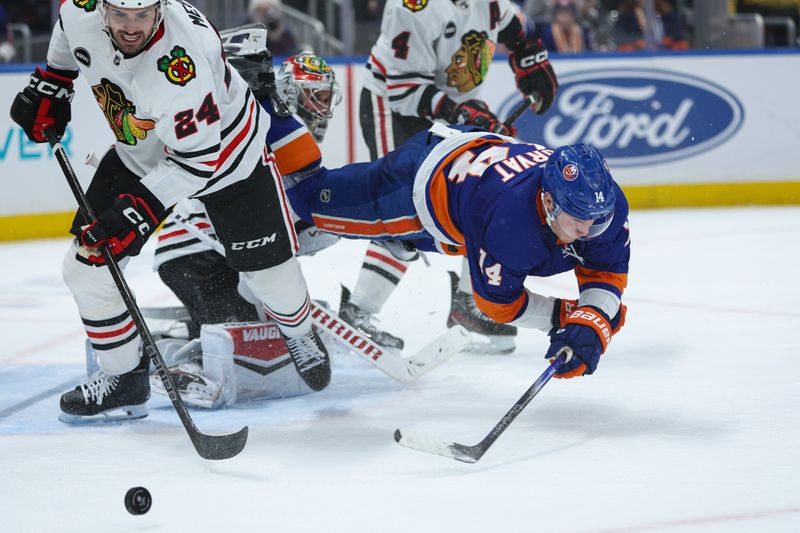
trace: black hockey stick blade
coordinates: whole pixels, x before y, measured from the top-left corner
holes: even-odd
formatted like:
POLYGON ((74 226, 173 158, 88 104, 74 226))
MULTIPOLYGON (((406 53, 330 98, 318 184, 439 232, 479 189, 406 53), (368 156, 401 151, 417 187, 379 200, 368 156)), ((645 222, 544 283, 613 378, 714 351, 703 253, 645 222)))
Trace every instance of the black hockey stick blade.
POLYGON ((475 445, 469 446, 447 441, 410 430, 403 430, 397 429, 394 434, 394 438, 397 443, 405 447, 470 463, 476 463, 559 369, 572 355, 572 351, 569 347, 565 347, 557 353, 555 359, 542 374, 502 418, 482 441, 475 445))
POLYGON ((232 458, 241 452, 246 444, 248 436, 248 427, 246 426, 234 434, 222 435, 210 435, 202 433, 198 431, 196 433, 190 432, 189 435, 195 448, 199 455, 205 459, 214 460, 222 460, 232 458))

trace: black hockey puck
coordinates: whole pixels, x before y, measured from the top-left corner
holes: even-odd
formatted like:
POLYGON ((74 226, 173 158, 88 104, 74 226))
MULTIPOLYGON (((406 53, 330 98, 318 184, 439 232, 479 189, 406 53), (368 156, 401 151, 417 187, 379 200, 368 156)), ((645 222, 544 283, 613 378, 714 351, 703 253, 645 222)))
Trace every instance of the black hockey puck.
POLYGON ((150 492, 145 487, 135 487, 128 490, 124 500, 127 511, 134 515, 141 515, 147 513, 151 507, 152 499, 150 492))

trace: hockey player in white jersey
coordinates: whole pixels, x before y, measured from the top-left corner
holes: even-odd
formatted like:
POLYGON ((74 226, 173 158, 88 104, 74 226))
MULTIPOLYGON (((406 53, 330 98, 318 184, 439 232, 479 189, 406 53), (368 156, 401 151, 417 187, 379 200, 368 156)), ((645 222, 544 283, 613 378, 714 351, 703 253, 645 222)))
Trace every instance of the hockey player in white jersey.
MULTIPOLYGON (((498 120, 480 96, 483 82, 487 77, 496 45, 501 42, 510 52, 509 60, 520 93, 534 100, 533 108, 539 114, 546 112, 554 100, 558 84, 546 50, 541 42, 527 39, 518 8, 508 0, 387 0, 382 20, 380 36, 371 51, 367 65, 368 72, 360 99, 360 119, 364 138, 373 160, 386 155, 414 134, 429 128, 434 120, 457 124, 473 124, 501 134, 514 135, 514 131, 498 120)), ((374 327, 371 317, 380 310, 408 268, 408 261, 417 257, 413 250, 393 254, 383 245, 373 242, 369 247, 350 301, 344 301, 340 312, 345 319, 367 331, 372 331, 376 339, 386 345, 401 346, 403 341, 374 327)), ((514 349, 515 327, 495 323, 483 315, 472 300, 467 267, 464 261, 460 278, 454 277, 452 304, 448 325, 460 324, 477 334, 473 348, 482 352, 508 352, 514 349)))
POLYGON ((273 157, 265 143, 270 121, 242 78, 227 63, 216 30, 196 8, 181 0, 75 0, 63 3, 50 42, 46 69, 37 68, 28 85, 13 102, 11 116, 34 142, 45 142, 47 129, 63 135, 70 117, 73 82, 80 72, 88 83, 116 139, 100 164, 85 195, 98 217, 94 222, 76 214, 71 231, 77 237, 63 261, 63 277, 72 292, 89 339, 98 355, 100 370, 61 398, 62 421, 146 416, 149 395, 148 362, 139 352, 138 333, 97 248, 105 244, 123 266, 142 246, 175 203, 192 195, 203 203, 225 249, 228 265, 238 272, 280 330, 289 347, 292 361, 311 389, 322 389, 330 382, 330 362, 324 346, 310 326, 310 299, 300 266, 294 254, 298 246, 273 157))
MULTIPOLYGON (((276 333, 276 324, 257 307, 247 286, 240 283, 239 273, 230 268, 214 243, 216 231, 202 203, 196 200, 181 200, 167 219, 159 236, 155 256, 155 266, 162 280, 174 292, 185 307, 175 318, 186 323, 189 342, 169 356, 172 376, 185 402, 196 407, 216 408, 247 400, 279 398, 312 392, 293 366, 287 364, 289 356, 286 344, 276 333)), ((262 28, 247 26, 221 32, 228 60, 245 79, 272 122, 266 141, 274 149, 277 166, 284 180, 300 179, 320 168, 321 153, 317 143, 322 141, 334 108, 341 100, 341 91, 332 68, 319 56, 306 52, 287 58, 274 76, 271 56, 266 47, 266 33, 262 28)), ((334 243, 339 238, 299 220, 299 255, 307 255, 334 243)), ((155 391, 165 393, 156 374, 150 377, 155 391)), ((164 345, 175 347, 181 344, 179 340, 164 339, 164 345)), ((159 309, 146 311, 160 315, 159 309)))

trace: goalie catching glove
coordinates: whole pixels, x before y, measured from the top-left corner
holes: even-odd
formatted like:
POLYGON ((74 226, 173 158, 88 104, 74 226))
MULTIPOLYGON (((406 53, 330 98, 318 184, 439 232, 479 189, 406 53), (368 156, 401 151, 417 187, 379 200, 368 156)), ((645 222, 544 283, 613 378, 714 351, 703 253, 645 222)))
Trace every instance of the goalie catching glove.
MULTIPOLYGON (((144 199, 128 194, 121 194, 117 199, 112 207, 102 212, 96 220, 82 230, 79 239, 81 244, 88 248, 97 248, 104 244, 108 247, 114 257, 119 258, 138 255, 147 239, 158 227, 159 221, 154 212, 144 199)), ((97 264, 105 264, 103 255, 88 255, 90 261, 97 264)))
POLYGON ((443 119, 451 124, 474 125, 492 132, 509 136, 515 136, 516 132, 515 128, 500 121, 496 115, 492 113, 488 106, 484 101, 476 99, 471 99, 459 104, 445 95, 434 113, 433 117, 443 119))
POLYGON ((58 137, 62 137, 71 118, 71 102, 74 96, 73 81, 77 76, 77 72, 51 70, 49 66, 45 71, 38 67, 30 77, 29 86, 15 96, 10 112, 11 117, 23 130, 30 141, 40 143, 47 142, 45 131, 53 127, 58 137))
POLYGON ((578 306, 575 300, 556 300, 553 320, 554 326, 549 333, 551 343, 545 358, 553 360, 563 347, 568 346, 573 350, 573 356, 564 363, 555 375, 556 378, 568 378, 592 374, 595 370, 600 358, 611 338, 624 324, 626 311, 626 307, 623 303, 614 319, 610 321, 605 313, 592 306, 578 306))
POLYGON ((549 60, 548 52, 541 40, 536 41, 528 44, 517 50, 510 53, 509 58, 509 63, 514 73, 518 90, 527 97, 532 95, 536 101, 533 109, 539 114, 544 114, 551 106, 555 98, 558 87, 557 77, 549 60))

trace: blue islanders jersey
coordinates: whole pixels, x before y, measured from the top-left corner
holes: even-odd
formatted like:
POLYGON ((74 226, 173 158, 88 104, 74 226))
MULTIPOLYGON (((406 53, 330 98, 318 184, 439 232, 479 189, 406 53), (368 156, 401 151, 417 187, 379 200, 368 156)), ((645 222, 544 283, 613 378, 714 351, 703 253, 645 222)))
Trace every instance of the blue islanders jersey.
POLYGON ((370 163, 356 163, 336 169, 324 169, 287 191, 293 207, 299 216, 326 231, 353 238, 387 239, 396 238, 416 241, 418 248, 467 257, 475 299, 481 311, 498 322, 511 322, 525 314, 530 296, 523 286, 526 276, 548 276, 574 269, 582 298, 589 291, 594 291, 594 298, 614 302, 601 308, 616 310, 626 285, 629 259, 628 204, 618 187, 614 218, 604 233, 590 241, 560 242, 546 223, 541 203, 541 179, 544 165, 552 151, 538 144, 518 142, 514 139, 467 127, 445 128, 441 137, 435 129, 420 132, 386 156, 370 163))
POLYGON ((526 276, 548 276, 571 270, 575 271, 581 293, 589 289, 607 291, 612 299, 619 300, 626 286, 630 252, 627 220, 628 206, 623 193, 618 187, 614 218, 608 229, 594 240, 561 243, 546 223, 541 201, 541 182, 544 165, 552 151, 539 144, 521 143, 509 138, 487 133, 465 133, 447 137, 431 150, 416 175, 415 194, 416 209, 425 228, 440 242, 450 247, 463 248, 468 261, 476 303, 483 312, 498 322, 511 322, 525 313, 529 297, 523 286, 526 276))

